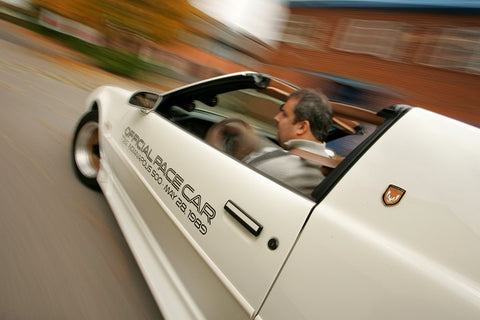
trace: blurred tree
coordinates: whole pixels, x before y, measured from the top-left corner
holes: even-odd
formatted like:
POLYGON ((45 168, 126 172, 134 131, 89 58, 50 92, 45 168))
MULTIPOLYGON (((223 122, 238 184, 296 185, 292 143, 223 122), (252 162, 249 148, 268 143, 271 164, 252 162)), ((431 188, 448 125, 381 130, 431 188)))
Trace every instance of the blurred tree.
POLYGON ((192 7, 187 0, 106 0, 102 1, 94 0, 32 0, 39 7, 44 8, 71 19, 82 23, 103 32, 109 38, 117 38, 119 30, 159 43, 167 42, 173 40, 177 34, 179 30, 183 28, 182 18, 192 12, 192 7))
POLYGON ((179 31, 185 28, 183 18, 197 10, 189 4, 188 0, 61 0, 31 0, 39 8, 44 8, 57 14, 88 26, 97 30, 105 35, 106 47, 94 47, 87 45, 81 50, 96 60, 99 66, 107 70, 118 74, 135 77, 150 68, 141 57, 142 49, 151 47, 154 42, 160 44, 174 40, 179 31))

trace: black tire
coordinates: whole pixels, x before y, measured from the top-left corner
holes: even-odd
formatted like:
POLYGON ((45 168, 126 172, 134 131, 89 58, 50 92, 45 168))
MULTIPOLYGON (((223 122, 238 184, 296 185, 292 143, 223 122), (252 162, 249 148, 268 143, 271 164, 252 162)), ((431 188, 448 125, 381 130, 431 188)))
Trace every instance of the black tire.
POLYGON ((98 128, 98 110, 92 110, 84 115, 79 122, 75 131, 71 152, 73 168, 78 179, 86 186, 94 190, 100 191, 100 187, 97 181, 97 177, 100 166, 100 152, 98 128))

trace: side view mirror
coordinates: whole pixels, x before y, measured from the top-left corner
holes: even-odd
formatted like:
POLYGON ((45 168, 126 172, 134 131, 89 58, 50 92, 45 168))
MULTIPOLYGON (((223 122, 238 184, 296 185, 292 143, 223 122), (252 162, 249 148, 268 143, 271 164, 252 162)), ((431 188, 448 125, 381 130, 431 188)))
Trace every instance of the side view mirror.
POLYGON ((162 98, 162 96, 156 93, 140 91, 133 94, 129 101, 129 103, 135 106, 140 108, 142 111, 147 112, 152 110, 158 105, 162 98))

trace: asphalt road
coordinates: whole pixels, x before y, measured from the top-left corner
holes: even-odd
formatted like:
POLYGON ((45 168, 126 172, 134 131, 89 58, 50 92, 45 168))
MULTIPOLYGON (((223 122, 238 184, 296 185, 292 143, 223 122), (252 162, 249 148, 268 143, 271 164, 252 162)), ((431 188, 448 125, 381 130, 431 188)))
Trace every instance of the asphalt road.
POLYGON ((113 76, 69 59, 59 46, 43 47, 44 41, 33 42, 19 29, 0 20, 0 91, 1 95, 0 144, 0 319, 162 319, 161 314, 122 235, 114 217, 103 196, 82 186, 76 179, 71 168, 70 145, 75 125, 84 110, 83 103, 91 88, 108 83, 131 87, 140 86, 133 82, 113 76))

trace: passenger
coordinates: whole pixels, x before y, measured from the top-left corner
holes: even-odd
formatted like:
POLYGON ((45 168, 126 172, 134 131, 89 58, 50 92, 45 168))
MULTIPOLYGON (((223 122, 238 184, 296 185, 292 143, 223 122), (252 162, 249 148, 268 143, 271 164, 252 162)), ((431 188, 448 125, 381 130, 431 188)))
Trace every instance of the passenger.
POLYGON ((262 139, 257 150, 245 157, 243 161, 271 176, 297 189, 310 197, 313 190, 325 177, 321 169, 323 167, 316 161, 306 160, 304 156, 298 156, 298 150, 321 156, 327 159, 333 156, 327 151, 325 141, 332 123, 332 109, 327 97, 320 92, 309 89, 301 89, 291 94, 285 104, 280 107, 280 111, 274 118, 277 123, 277 139, 283 149, 272 143, 267 143, 262 139))

